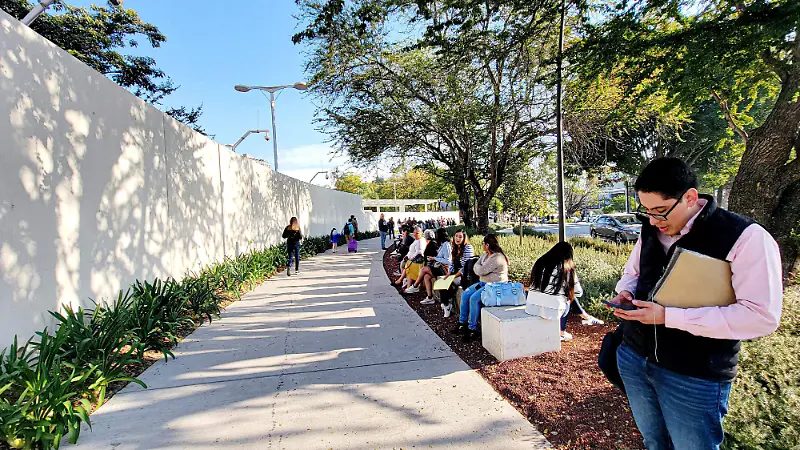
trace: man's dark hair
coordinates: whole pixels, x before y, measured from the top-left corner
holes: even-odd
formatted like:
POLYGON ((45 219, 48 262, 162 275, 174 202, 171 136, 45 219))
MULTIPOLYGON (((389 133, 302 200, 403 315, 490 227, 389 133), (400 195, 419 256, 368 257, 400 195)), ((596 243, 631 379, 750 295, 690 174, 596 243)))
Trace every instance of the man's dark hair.
POLYGON ((661 194, 666 199, 679 199, 681 195, 691 188, 698 189, 698 179, 692 168, 685 162, 677 158, 666 157, 653 160, 642 171, 635 183, 635 188, 636 192, 655 193, 661 194))

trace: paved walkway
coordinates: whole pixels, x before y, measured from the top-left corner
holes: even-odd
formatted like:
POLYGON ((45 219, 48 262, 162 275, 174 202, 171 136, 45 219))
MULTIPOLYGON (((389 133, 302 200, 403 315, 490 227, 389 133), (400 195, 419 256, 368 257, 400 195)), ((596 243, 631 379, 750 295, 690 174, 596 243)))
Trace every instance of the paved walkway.
POLYGON ((226 309, 221 319, 199 329, 176 348, 176 360, 156 363, 141 376, 149 389, 129 385, 92 416, 93 432, 85 428, 77 447, 83 449, 369 449, 378 448, 527 449, 548 447, 543 437, 477 374, 469 369, 389 285, 380 263, 379 240, 364 241, 358 254, 328 253, 303 262, 300 275, 289 277, 281 273, 226 309))

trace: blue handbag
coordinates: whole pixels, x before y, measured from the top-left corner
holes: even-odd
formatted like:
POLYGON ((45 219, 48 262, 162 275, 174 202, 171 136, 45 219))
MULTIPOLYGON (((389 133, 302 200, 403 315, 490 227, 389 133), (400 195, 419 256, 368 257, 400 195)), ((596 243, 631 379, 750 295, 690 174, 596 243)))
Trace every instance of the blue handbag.
POLYGON ((481 294, 481 302, 485 307, 506 306, 518 306, 526 304, 526 296, 522 283, 516 282, 498 282, 494 283, 487 283, 484 288, 481 294))

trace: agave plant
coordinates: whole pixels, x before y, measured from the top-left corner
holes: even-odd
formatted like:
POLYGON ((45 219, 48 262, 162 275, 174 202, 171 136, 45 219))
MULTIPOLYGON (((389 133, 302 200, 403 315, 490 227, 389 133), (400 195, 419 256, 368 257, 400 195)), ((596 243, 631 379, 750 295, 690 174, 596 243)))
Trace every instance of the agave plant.
POLYGON ((4 401, 3 406, 0 410, 2 417, 0 428, 7 442, 14 448, 31 448, 58 449, 64 436, 68 436, 71 443, 76 443, 80 433, 80 425, 83 421, 91 426, 89 415, 92 405, 84 398, 78 398, 81 389, 93 375, 95 369, 90 367, 81 367, 63 360, 62 349, 70 339, 68 328, 60 329, 54 335, 50 335, 46 329, 38 334, 40 340, 30 344, 34 352, 30 354, 26 348, 13 350, 22 355, 21 360, 28 360, 30 364, 9 363, 10 353, 4 356, 4 366, 11 364, 16 366, 16 373, 11 384, 15 392, 13 397, 4 401))
POLYGON ((157 279, 152 283, 137 281, 133 288, 133 297, 130 310, 131 314, 132 334, 141 351, 154 350, 162 352, 167 360, 175 355, 169 349, 178 342, 178 331, 182 326, 192 326, 191 318, 184 314, 185 306, 179 285, 172 278, 165 281, 157 279))
POLYGON ((93 369, 93 376, 88 381, 88 391, 96 394, 98 406, 104 404, 107 388, 110 383, 121 381, 133 382, 145 387, 143 382, 126 374, 125 367, 141 361, 142 353, 131 335, 130 304, 130 293, 120 291, 117 303, 107 307, 96 305, 93 310, 85 311, 81 308, 75 311, 68 307, 63 313, 49 312, 59 323, 59 331, 65 329, 66 339, 61 349, 62 359, 76 367, 85 367, 93 369))

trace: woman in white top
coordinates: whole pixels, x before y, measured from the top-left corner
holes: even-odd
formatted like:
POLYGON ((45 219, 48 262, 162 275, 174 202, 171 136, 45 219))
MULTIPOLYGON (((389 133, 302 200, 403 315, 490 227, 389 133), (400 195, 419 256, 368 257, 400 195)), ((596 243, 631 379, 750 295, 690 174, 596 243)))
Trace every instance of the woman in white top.
MULTIPOLYGON (((426 290, 426 299, 422 300, 420 304, 427 305, 434 304, 433 295, 433 281, 438 277, 447 275, 451 265, 452 249, 449 236, 445 228, 439 228, 435 233, 435 243, 439 248, 433 257, 430 245, 427 249, 425 266, 420 270, 420 274, 416 282, 412 287, 419 288, 420 284, 424 283, 426 290)), ((426 234, 433 231, 429 229, 426 234)))
POLYGON ((566 331, 567 320, 571 307, 576 306, 584 320, 585 324, 600 324, 604 323, 585 312, 577 299, 583 295, 583 290, 577 275, 573 258, 573 247, 567 242, 558 242, 549 251, 537 259, 532 269, 531 276, 531 288, 547 294, 562 296, 567 303, 566 308, 561 318, 560 332, 562 341, 568 341, 572 339, 572 335, 566 331))
POLYGON ((407 255, 401 263, 402 271, 400 277, 392 284, 400 287, 407 278, 406 276, 407 262, 414 261, 415 258, 420 259, 422 258, 427 242, 423 237, 423 233, 421 227, 414 227, 414 241, 410 246, 407 255))

